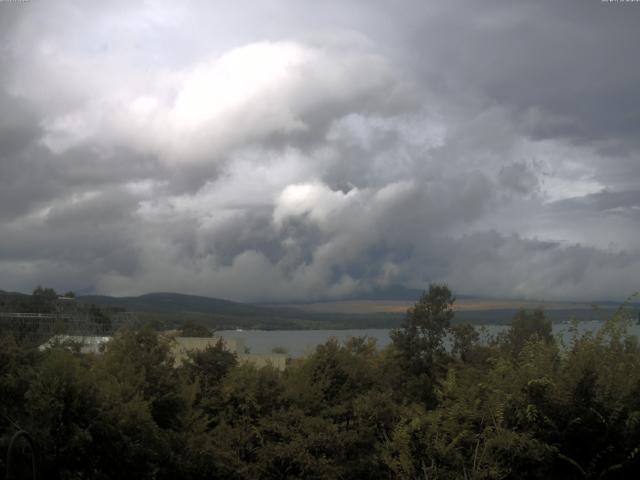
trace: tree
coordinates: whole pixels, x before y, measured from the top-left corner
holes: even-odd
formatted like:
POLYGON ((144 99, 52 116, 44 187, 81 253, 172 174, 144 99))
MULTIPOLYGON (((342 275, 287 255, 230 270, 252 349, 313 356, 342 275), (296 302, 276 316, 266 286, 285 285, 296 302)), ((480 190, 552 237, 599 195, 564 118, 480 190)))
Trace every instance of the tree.
POLYGON ((97 306, 92 303, 89 307, 88 312, 92 322, 100 326, 102 331, 106 333, 112 331, 112 324, 111 319, 97 306))
POLYGON ((34 289, 32 296, 33 309, 35 310, 35 313, 51 313, 54 309, 54 305, 58 297, 58 296, 54 289, 50 288, 44 288, 39 285, 34 289))
POLYGON ((34 290, 32 294, 35 297, 49 301, 53 301, 57 299, 57 294, 54 289, 50 288, 45 288, 40 285, 38 285, 34 290))
POLYGON ((535 337, 547 344, 553 343, 552 326, 551 320, 547 319, 542 309, 536 309, 531 312, 524 310, 520 310, 513 318, 506 339, 509 347, 514 355, 518 355, 526 343, 535 337))
POLYGON ((395 353, 397 364, 400 370, 397 376, 401 382, 400 390, 411 398, 422 401, 426 405, 432 407, 436 402, 436 389, 439 377, 444 373, 445 354, 443 341, 453 315, 453 306, 455 299, 447 286, 443 284, 430 284, 428 292, 423 293, 419 301, 408 312, 400 328, 391 332, 392 343, 395 353))
POLYGON ((479 339, 479 335, 473 325, 467 324, 458 324, 460 325, 455 325, 450 328, 450 332, 453 338, 453 343, 452 354, 464 362, 468 362, 473 358, 472 354, 474 349, 477 345, 479 339))
POLYGON ((82 363, 81 359, 63 347, 57 346, 47 351, 33 372, 28 390, 24 396, 25 409, 30 414, 25 427, 35 438, 44 454, 43 458, 44 468, 50 478, 87 478, 94 467, 101 446, 94 438, 97 417, 100 410, 99 399, 96 385, 89 371, 82 363))
POLYGON ((197 401, 210 408, 219 400, 219 390, 223 379, 233 367, 237 365, 237 355, 226 349, 223 339, 219 339, 215 345, 210 346, 203 350, 196 350, 188 352, 186 360, 182 368, 186 374, 189 381, 198 384, 198 390, 197 401))
POLYGON ((188 320, 183 322, 180 333, 181 336, 186 337, 197 337, 208 338, 213 336, 209 328, 205 326, 195 322, 188 320))
POLYGON ((183 407, 183 401, 180 397, 178 385, 179 380, 177 371, 174 367, 174 360, 171 354, 168 340, 157 335, 154 331, 147 327, 137 330, 123 330, 116 334, 110 343, 99 365, 105 377, 110 377, 123 389, 133 395, 140 395, 149 402, 153 420, 162 428, 169 428, 173 426, 178 414, 183 407))

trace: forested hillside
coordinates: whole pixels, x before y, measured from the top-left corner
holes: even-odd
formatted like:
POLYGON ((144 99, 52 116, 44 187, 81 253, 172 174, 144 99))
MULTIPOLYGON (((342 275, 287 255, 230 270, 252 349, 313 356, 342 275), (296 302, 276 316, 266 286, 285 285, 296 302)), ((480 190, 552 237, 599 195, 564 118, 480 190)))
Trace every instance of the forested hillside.
POLYGON ((637 338, 626 334, 624 310, 603 325, 596 334, 574 335, 569 343, 561 346, 551 334, 551 324, 540 311, 518 313, 509 331, 485 345, 470 325, 451 325, 453 298, 447 287, 435 284, 405 316, 401 327, 392 333, 392 346, 381 351, 367 338, 353 339, 343 346, 330 340, 305 359, 293 360, 285 372, 242 365, 221 344, 195 355, 178 369, 174 367, 167 340, 148 328, 120 331, 102 356, 85 356, 63 346, 43 352, 25 348, 8 335, 0 338, 0 420, 3 452, 13 432, 25 428, 37 443, 39 478, 66 479, 275 479, 292 478, 327 479, 531 479, 636 478, 640 467, 640 348, 637 338), (445 351, 442 338, 453 335, 453 350, 445 351))

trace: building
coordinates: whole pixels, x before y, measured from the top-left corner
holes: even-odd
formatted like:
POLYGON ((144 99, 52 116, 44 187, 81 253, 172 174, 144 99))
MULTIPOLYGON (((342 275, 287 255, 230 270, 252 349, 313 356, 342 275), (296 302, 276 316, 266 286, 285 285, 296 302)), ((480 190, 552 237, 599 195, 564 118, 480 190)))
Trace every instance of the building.
POLYGON ((106 346, 112 337, 108 336, 92 336, 70 335, 64 335, 63 334, 53 336, 47 341, 39 346, 38 348, 41 352, 56 345, 66 345, 72 348, 76 347, 80 353, 89 354, 89 353, 98 355, 103 353, 106 346))
MULTIPOLYGON (((245 348, 244 341, 240 339, 222 339, 225 347, 229 352, 236 354, 239 363, 248 363, 254 365, 259 368, 270 366, 279 370, 285 370, 287 359, 287 355, 283 354, 252 354, 246 353, 245 348)), ((177 336, 172 338, 171 351, 175 359, 175 365, 180 366, 184 361, 190 351, 198 351, 215 346, 221 337, 179 337, 177 336)))
MULTIPOLYGON (((112 337, 106 336, 55 335, 46 342, 39 346, 39 350, 43 351, 56 345, 67 345, 71 348, 78 348, 79 353, 99 355, 103 353, 112 337)), ((254 365, 259 368, 270 366, 279 370, 285 370, 287 361, 287 354, 252 354, 246 353, 244 341, 240 339, 222 339, 225 347, 229 352, 236 354, 239 363, 246 363, 254 365)), ((179 367, 185 362, 189 351, 200 351, 210 347, 214 347, 221 337, 187 337, 173 336, 169 337, 171 353, 175 360, 175 366, 179 367)))

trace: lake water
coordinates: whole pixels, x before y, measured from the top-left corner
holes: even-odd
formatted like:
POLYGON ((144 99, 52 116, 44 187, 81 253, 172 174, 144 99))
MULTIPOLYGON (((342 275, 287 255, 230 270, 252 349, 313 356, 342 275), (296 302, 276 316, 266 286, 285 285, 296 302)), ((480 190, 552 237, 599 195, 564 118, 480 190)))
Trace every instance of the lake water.
MULTIPOLYGON (((391 341, 389 335, 390 329, 354 329, 350 330, 276 330, 272 331, 256 330, 234 331, 230 330, 216 332, 224 338, 235 339, 242 339, 246 347, 250 349, 251 353, 271 353, 274 348, 279 347, 285 348, 288 354, 294 357, 304 356, 313 352, 318 345, 325 343, 328 339, 333 338, 343 342, 352 337, 361 337, 366 336, 376 339, 378 346, 382 348, 388 345, 391 341)), ((485 325, 478 327, 482 339, 487 339, 494 336, 509 327, 501 325, 485 325)), ((578 331, 583 332, 596 331, 603 322, 593 321, 578 322, 578 331)), ((553 324, 554 335, 562 337, 566 342, 569 338, 569 324, 553 324)), ((640 337, 640 325, 634 323, 630 329, 630 333, 640 337)))

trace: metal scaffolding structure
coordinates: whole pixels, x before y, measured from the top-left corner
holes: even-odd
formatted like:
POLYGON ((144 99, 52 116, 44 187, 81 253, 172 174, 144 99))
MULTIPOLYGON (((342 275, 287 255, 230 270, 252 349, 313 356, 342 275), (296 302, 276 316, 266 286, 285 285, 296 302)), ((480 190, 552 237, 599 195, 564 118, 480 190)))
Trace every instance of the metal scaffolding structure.
POLYGON ((37 313, 0 312, 0 331, 9 331, 19 338, 35 341, 46 340, 56 335, 97 336, 109 336, 122 327, 135 327, 140 325, 136 312, 120 312, 112 314, 106 319, 97 320, 87 313, 53 313, 49 314, 37 313))

